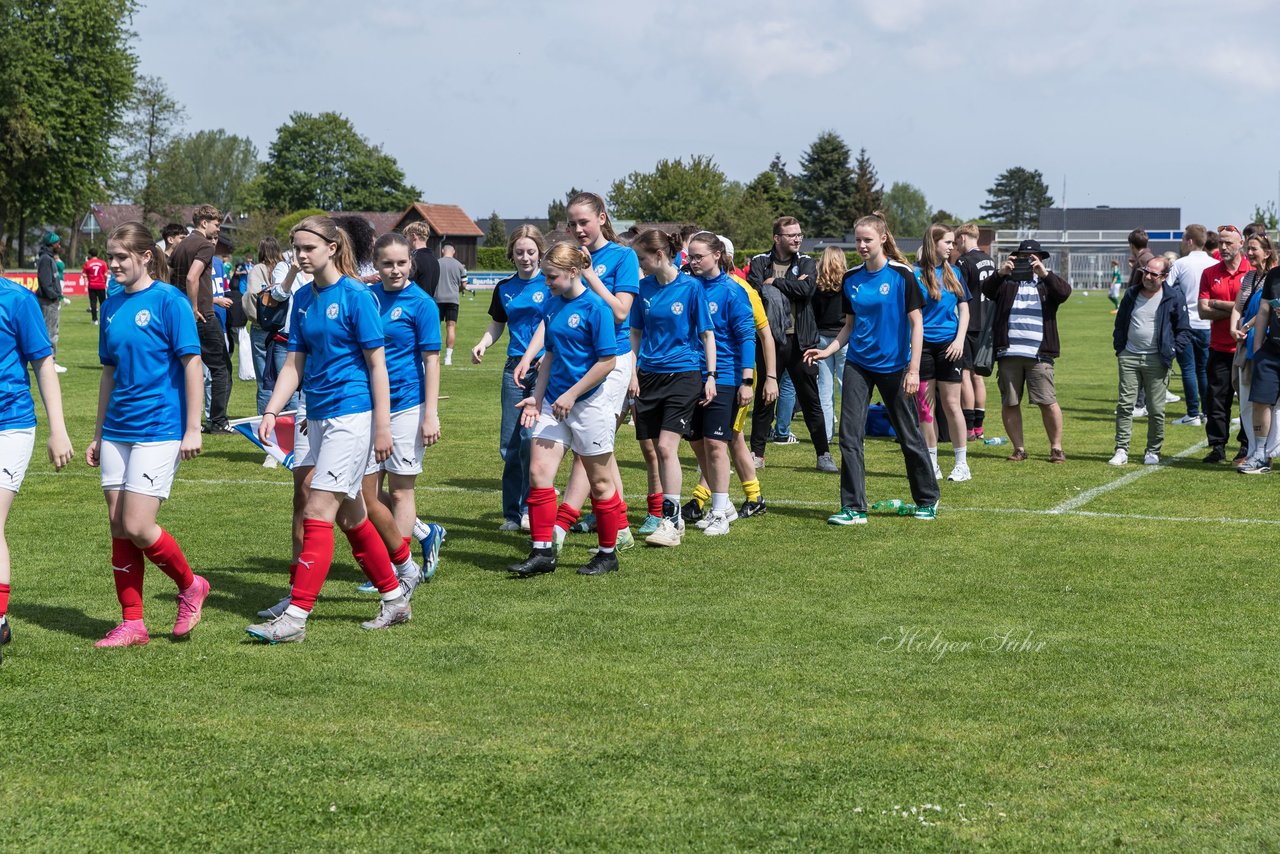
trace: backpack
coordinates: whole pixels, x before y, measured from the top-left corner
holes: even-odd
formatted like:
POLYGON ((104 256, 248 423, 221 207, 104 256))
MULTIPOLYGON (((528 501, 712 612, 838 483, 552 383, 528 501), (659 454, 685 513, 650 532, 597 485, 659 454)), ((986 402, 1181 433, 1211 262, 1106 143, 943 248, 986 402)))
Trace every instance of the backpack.
POLYGON ((265 299, 269 294, 269 289, 263 291, 257 295, 257 325, 271 337, 281 333, 287 320, 291 303, 291 299, 268 305, 265 299))
POLYGON ((762 284, 759 291, 769 325, 776 344, 781 345, 785 343, 787 339, 786 329, 790 323, 791 307, 790 300, 775 286, 771 284, 762 284))

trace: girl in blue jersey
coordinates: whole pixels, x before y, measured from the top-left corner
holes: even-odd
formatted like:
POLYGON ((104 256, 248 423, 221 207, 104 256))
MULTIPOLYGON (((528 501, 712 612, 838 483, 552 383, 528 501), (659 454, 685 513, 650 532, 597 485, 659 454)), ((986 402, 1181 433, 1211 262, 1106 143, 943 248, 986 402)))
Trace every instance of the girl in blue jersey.
POLYGON ((968 324, 970 294, 959 273, 947 260, 955 244, 955 233, 945 225, 933 224, 925 234, 916 268, 924 298, 922 313, 923 339, 920 367, 920 395, 923 432, 936 479, 942 476, 937 461, 937 443, 936 412, 927 412, 935 386, 941 410, 946 414, 956 462, 947 480, 958 482, 971 480, 971 474, 967 462, 967 439, 961 402, 962 359, 968 324))
POLYGON ((716 346, 709 306, 703 284, 675 267, 673 261, 681 246, 679 236, 650 229, 640 234, 633 244, 645 277, 639 281, 639 296, 633 303, 630 321, 631 350, 638 353, 636 373, 628 389, 635 402, 635 431, 647 466, 649 515, 660 519, 645 538, 647 543, 658 546, 679 546, 684 530, 681 508, 682 471, 678 453, 681 439, 693 424, 695 407, 713 402, 717 394, 716 346), (701 371, 704 361, 709 372, 704 381, 701 371))
POLYGON ((522 506, 528 490, 528 469, 532 444, 528 429, 520 426, 516 404, 531 393, 537 378, 537 361, 542 355, 541 351, 531 354, 530 368, 518 384, 514 377, 515 368, 528 351, 530 341, 542 323, 551 296, 539 265, 546 244, 541 233, 535 226, 526 224, 515 229, 507 242, 507 256, 516 266, 516 274, 498 283, 494 290, 489 310, 491 322, 472 352, 472 363, 480 365, 486 352, 508 328, 509 336, 501 388, 501 419, 499 450, 504 463, 502 479, 502 508, 504 520, 499 530, 514 531, 528 528, 527 509, 522 506))
POLYGON ((411 619, 408 591, 396 577, 382 538, 369 520, 361 490, 362 479, 373 461, 384 462, 393 451, 389 383, 385 359, 384 334, 377 303, 367 287, 352 277, 356 270, 349 239, 328 216, 309 216, 290 231, 299 268, 313 276, 313 282, 294 293, 290 324, 289 353, 259 426, 259 439, 271 444, 279 411, 301 383, 307 399, 307 454, 298 465, 313 468, 304 511, 302 547, 292 571, 290 603, 278 617, 246 628, 251 636, 273 644, 304 640, 307 620, 330 569, 334 550, 333 527, 335 520, 348 539, 357 563, 383 596, 379 614, 361 627, 380 630, 411 619))
POLYGON ((179 592, 174 638, 186 638, 198 623, 210 586, 204 578, 194 575, 179 544, 155 522, 162 502, 168 497, 179 462, 199 455, 202 446, 200 421, 204 381, 194 314, 183 292, 162 282, 169 272, 165 258, 145 225, 132 221, 113 230, 107 241, 107 264, 123 290, 105 300, 99 332, 99 357, 103 366, 94 439, 85 451, 87 464, 100 468, 112 536, 112 569, 123 620, 95 645, 101 648, 147 644, 150 638, 143 620, 144 556, 176 582, 179 592))
MULTIPOLYGON (((390 387, 392 452, 384 461, 373 463, 366 471, 362 487, 368 515, 384 542, 397 577, 411 596, 419 582, 434 575, 434 564, 420 569, 412 559, 410 545, 417 520, 414 489, 417 475, 422 472, 423 450, 440 440, 441 430, 438 412, 440 329, 439 310, 434 300, 420 287, 410 287, 414 270, 409 241, 397 232, 389 232, 374 242, 372 259, 381 281, 369 288, 377 302, 384 332, 386 368, 390 387)), ((363 592, 374 592, 375 587, 361 587, 363 592)))
POLYGON ((841 480, 841 510, 827 519, 833 525, 866 524, 864 447, 866 423, 872 389, 878 390, 897 434, 906 465, 917 519, 930 520, 936 518, 938 487, 919 425, 916 404, 923 337, 923 296, 912 268, 907 264, 888 230, 884 217, 878 213, 860 218, 855 225, 855 244, 865 263, 851 270, 844 279, 845 323, 834 341, 825 348, 807 350, 803 358, 810 364, 827 357, 847 345, 840 416, 841 480))
MULTIPOLYGON (((617 345, 617 358, 614 370, 607 379, 605 392, 615 409, 619 426, 627 401, 627 391, 633 375, 635 358, 630 346, 629 319, 634 297, 638 293, 639 271, 638 259, 632 249, 619 244, 600 195, 580 191, 567 202, 567 226, 570 233, 590 255, 592 262, 581 271, 586 286, 603 299, 613 315, 617 345)), ((561 544, 567 531, 577 523, 590 487, 582 465, 576 460, 557 515, 556 543, 561 544)), ((619 547, 624 550, 635 543, 629 528, 624 526, 619 536, 619 547)), ((533 357, 527 353, 515 375, 518 382, 533 357)), ((614 463, 616 485, 620 496, 624 495, 622 481, 614 463)), ((530 350, 541 348, 541 339, 534 338, 530 350)), ((590 530, 591 519, 585 519, 579 529, 590 530)))
POLYGON ((754 379, 756 332, 753 310, 747 293, 730 275, 726 246, 717 235, 704 231, 694 235, 688 242, 687 254, 690 270, 702 283, 708 303, 713 328, 716 356, 714 367, 704 366, 704 372, 716 385, 716 394, 695 410, 693 423, 688 435, 711 492, 711 512, 695 523, 709 536, 728 534, 729 526, 738 516, 729 499, 730 458, 727 445, 734 439, 734 425, 739 409, 750 404, 754 396, 754 379))
POLYGON ((64 422, 60 389, 49 340, 37 298, 31 291, 6 278, 0 277, 0 647, 10 642, 12 633, 6 617, 10 595, 11 575, 10 555, 5 534, 7 517, 22 483, 34 449, 36 419, 27 366, 33 367, 48 418, 50 433, 47 447, 49 459, 59 471, 70 461, 73 453, 64 422))
POLYGON ((626 525, 625 510, 617 485, 613 451, 617 412, 605 386, 617 363, 615 320, 606 302, 582 283, 582 272, 592 263, 587 251, 563 242, 550 249, 543 262, 543 271, 552 296, 544 325, 546 351, 533 394, 519 402, 522 425, 533 430, 533 445, 528 499, 533 551, 526 560, 509 568, 520 578, 553 571, 558 563, 553 537, 556 508, 555 476, 566 449, 571 448, 583 465, 589 484, 596 518, 599 549, 588 564, 578 569, 579 574, 596 575, 618 570, 616 548, 618 531, 626 525))

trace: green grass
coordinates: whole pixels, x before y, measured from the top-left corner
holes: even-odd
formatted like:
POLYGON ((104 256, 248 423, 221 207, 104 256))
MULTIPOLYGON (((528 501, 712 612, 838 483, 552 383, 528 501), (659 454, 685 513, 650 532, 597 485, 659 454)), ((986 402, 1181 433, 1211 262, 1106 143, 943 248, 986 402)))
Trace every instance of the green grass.
MULTIPOLYGON (((193 640, 172 643, 173 587, 159 571, 148 572, 146 609, 154 640, 146 649, 96 651, 92 645, 117 619, 103 504, 94 474, 80 461, 56 477, 38 454, 7 526, 14 559, 13 642, 0 669, 0 845, 10 849, 853 849, 1275 849, 1280 843, 1274 710, 1280 705, 1274 540, 1280 518, 1272 481, 1200 465, 1198 454, 1098 497, 1069 515, 1043 512, 1121 474, 1111 467, 1115 372, 1107 301, 1076 296, 1065 306, 1058 383, 1066 414, 1067 465, 1051 466, 1037 416, 1027 411, 1029 463, 1004 463, 1007 448, 974 448, 971 484, 943 484, 942 512, 935 524, 875 515, 865 529, 828 528, 823 519, 838 505, 837 479, 813 472, 810 446, 771 447, 762 480, 772 509, 714 542, 692 534, 679 550, 624 552, 621 574, 588 580, 567 572, 519 583, 498 571, 525 552, 521 537, 499 533, 496 444, 499 350, 478 369, 464 355, 484 324, 482 299, 464 303, 456 366, 444 372, 443 443, 430 451, 418 508, 450 528, 440 576, 417 594, 414 622, 381 634, 358 629, 377 605, 354 592, 358 576, 343 546, 303 645, 272 648, 246 643, 242 628, 283 590, 289 546, 287 473, 259 468, 261 455, 240 437, 214 437, 199 460, 184 464, 161 518, 214 589, 193 640), (983 640, 1007 631, 1033 648, 992 652, 983 640), (920 631, 916 650, 895 649, 901 629, 920 631)), ((80 300, 63 314, 64 393, 77 453, 90 437, 97 380, 93 331, 80 300)), ((871 500, 908 495, 897 447, 873 441, 868 452, 871 500)), ((624 428, 624 474, 634 494, 644 486, 637 448, 624 428)), ((1170 424, 1166 455, 1192 447, 1203 431, 1170 424)), ((236 382, 233 415, 250 412, 253 384, 236 382)), ((588 538, 573 536, 564 562, 585 561, 588 538)), ((1000 433, 994 381, 987 433, 1000 433)))

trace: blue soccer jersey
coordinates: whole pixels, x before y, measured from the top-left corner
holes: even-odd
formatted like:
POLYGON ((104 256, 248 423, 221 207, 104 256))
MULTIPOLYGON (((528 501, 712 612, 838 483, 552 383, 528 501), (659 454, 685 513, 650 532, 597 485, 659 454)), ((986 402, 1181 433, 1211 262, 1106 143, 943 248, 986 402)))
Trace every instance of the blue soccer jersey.
POLYGON ((185 428, 186 388, 182 357, 201 353, 193 309, 184 293, 163 283, 153 282, 149 287, 133 293, 123 291, 108 298, 101 309, 102 323, 99 330, 99 357, 102 364, 114 369, 114 385, 108 402, 102 433, 104 439, 121 442, 173 441, 181 439, 185 428))
POLYGON ((629 324, 642 334, 637 363, 639 370, 657 373, 673 373, 700 370, 705 353, 699 334, 713 329, 705 289, 700 281, 684 273, 678 273, 675 279, 667 285, 661 285, 653 275, 640 280, 638 297, 633 303, 629 324))
MULTIPOLYGON (((716 341, 718 385, 741 385, 743 368, 750 367, 754 369, 756 333, 753 310, 747 292, 725 272, 703 282, 716 341)), ((705 353, 702 353, 702 370, 706 372, 705 353)))
MULTIPOLYGON (((546 323, 546 349, 554 355, 552 366, 544 396, 544 401, 553 402, 580 380, 599 360, 617 355, 612 312, 600 296, 588 288, 576 298, 570 299, 560 296, 551 297, 546 323)), ((603 383, 603 377, 601 383, 581 394, 578 399, 584 400, 593 395, 603 383)))
POLYGON ((308 416, 312 418, 331 418, 372 409, 371 389, 364 351, 384 347, 384 335, 377 303, 367 286, 345 275, 336 284, 318 289, 314 282, 294 292, 288 350, 306 355, 303 382, 308 416))
MULTIPOLYGON (((522 357, 527 350, 531 338, 545 317, 551 296, 542 273, 538 271, 529 280, 522 279, 517 275, 503 280, 495 287, 488 313, 492 319, 507 326, 508 338, 507 357, 522 357)), ((539 352, 534 358, 540 358, 543 353, 539 352)))
MULTIPOLYGON (((923 341, 931 343, 950 343, 956 338, 959 328, 958 307, 960 302, 970 302, 971 295, 959 270, 952 266, 951 271, 960 285, 963 294, 958 297, 944 286, 944 265, 939 265, 934 272, 941 290, 939 300, 930 300, 925 284, 921 278, 919 285, 924 303, 922 308, 923 322, 923 341)), ((918 279, 921 275, 918 266, 915 271, 918 279)))
POLYGON ((52 350, 38 301, 32 292, 8 279, 0 278, 0 430, 25 429, 37 426, 27 364, 51 355, 52 350))
POLYGON ((845 314, 854 314, 855 322, 848 346, 847 359, 869 371, 880 373, 892 373, 904 369, 910 361, 910 327, 907 316, 910 311, 923 308, 923 297, 913 270, 906 265, 891 261, 878 271, 869 273, 864 264, 854 268, 843 279, 845 314))
MULTIPOLYGON (((613 242, 609 242, 600 248, 590 252, 595 273, 610 292, 615 295, 627 293, 637 295, 640 276, 638 257, 632 249, 613 242)), ((629 315, 616 325, 616 354, 621 355, 630 351, 630 320, 629 315)))
POLYGON ((399 290, 387 291, 380 282, 370 288, 378 304, 384 333, 386 365, 390 384, 390 408, 393 413, 417 406, 425 402, 425 380, 421 352, 439 352, 441 345, 439 309, 434 300, 419 287, 406 287, 399 290))

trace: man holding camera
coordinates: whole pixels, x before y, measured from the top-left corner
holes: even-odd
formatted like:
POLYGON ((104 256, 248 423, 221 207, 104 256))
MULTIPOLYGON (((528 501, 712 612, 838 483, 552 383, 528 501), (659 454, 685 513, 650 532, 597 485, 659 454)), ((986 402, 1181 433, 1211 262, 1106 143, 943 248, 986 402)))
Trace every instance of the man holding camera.
POLYGON ((1044 261, 1050 257, 1036 240, 1023 240, 995 274, 982 283, 982 292, 993 305, 993 340, 998 370, 998 384, 1002 399, 1002 419, 1013 450, 1008 460, 1020 463, 1028 458, 1025 450, 1021 406, 1024 389, 1031 402, 1039 406, 1050 446, 1049 463, 1063 463, 1066 459, 1062 444, 1063 420, 1054 385, 1054 360, 1061 354, 1056 316, 1058 307, 1069 298, 1072 288, 1066 280, 1045 268, 1044 261))

